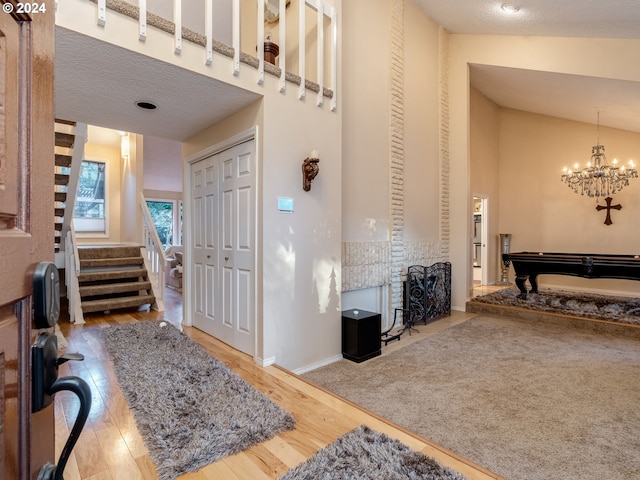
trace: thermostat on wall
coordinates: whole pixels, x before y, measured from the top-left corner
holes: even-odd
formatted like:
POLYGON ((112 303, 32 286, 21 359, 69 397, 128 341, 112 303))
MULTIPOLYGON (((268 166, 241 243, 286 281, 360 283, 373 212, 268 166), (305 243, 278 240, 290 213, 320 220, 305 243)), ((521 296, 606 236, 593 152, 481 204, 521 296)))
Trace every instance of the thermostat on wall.
POLYGON ((294 210, 294 202, 293 198, 287 197, 278 197, 277 199, 277 203, 278 211, 284 213, 292 213, 294 210))

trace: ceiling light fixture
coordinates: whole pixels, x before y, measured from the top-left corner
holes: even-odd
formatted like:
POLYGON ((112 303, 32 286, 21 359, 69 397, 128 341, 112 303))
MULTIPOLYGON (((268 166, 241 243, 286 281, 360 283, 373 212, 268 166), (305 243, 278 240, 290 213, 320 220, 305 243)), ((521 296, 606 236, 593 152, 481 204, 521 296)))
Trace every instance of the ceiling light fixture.
POLYGON ((501 5, 501 9, 505 12, 509 14, 513 14, 517 13, 520 9, 520 7, 516 5, 506 3, 501 5))
POLYGON ((157 105, 153 103, 145 101, 136 101, 135 104, 140 108, 148 110, 153 110, 157 109, 157 105))
POLYGON ((598 109, 597 114, 597 145, 592 148, 591 162, 590 160, 584 169, 580 170, 576 162, 573 172, 565 167, 561 176, 561 180, 567 184, 575 193, 592 197, 606 197, 616 193, 629 184, 629 180, 638 177, 637 171, 634 165, 633 161, 629 161, 629 166, 625 169, 624 165, 619 167, 615 158, 612 166, 609 166, 604 153, 605 147, 599 143, 599 118, 600 112, 598 109))

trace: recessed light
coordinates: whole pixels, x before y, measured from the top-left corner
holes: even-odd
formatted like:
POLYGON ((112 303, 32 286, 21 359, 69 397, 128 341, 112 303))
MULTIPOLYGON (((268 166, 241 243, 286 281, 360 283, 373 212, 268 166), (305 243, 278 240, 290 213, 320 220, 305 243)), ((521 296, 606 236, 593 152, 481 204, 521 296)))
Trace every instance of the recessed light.
POLYGON ((514 14, 518 12, 520 9, 520 7, 516 5, 506 3, 501 5, 501 9, 505 12, 510 14, 514 14))
POLYGON ((157 107, 158 106, 153 103, 144 101, 138 101, 134 103, 140 108, 148 110, 155 110, 157 107))

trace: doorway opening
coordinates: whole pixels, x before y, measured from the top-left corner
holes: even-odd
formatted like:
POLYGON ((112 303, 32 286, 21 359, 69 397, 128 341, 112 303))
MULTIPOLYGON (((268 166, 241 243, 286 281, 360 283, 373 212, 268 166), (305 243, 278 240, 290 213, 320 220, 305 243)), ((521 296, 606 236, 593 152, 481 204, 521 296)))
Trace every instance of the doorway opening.
POLYGON ((488 284, 488 267, 487 260, 488 210, 488 198, 480 195, 473 195, 473 201, 472 252, 473 288, 488 284))

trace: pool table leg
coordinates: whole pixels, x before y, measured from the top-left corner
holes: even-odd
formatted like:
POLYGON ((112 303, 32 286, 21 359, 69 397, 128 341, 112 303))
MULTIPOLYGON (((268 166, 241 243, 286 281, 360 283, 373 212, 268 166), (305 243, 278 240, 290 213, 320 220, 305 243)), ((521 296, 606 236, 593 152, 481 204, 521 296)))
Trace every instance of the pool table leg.
POLYGON ((537 274, 533 274, 535 275, 529 275, 529 281, 531 285, 531 288, 530 293, 538 293, 537 274))
POLYGON ((517 276, 516 275, 515 282, 521 293, 517 295, 517 298, 525 300, 527 297, 527 291, 525 283, 528 277, 528 275, 523 275, 521 276, 517 276))

